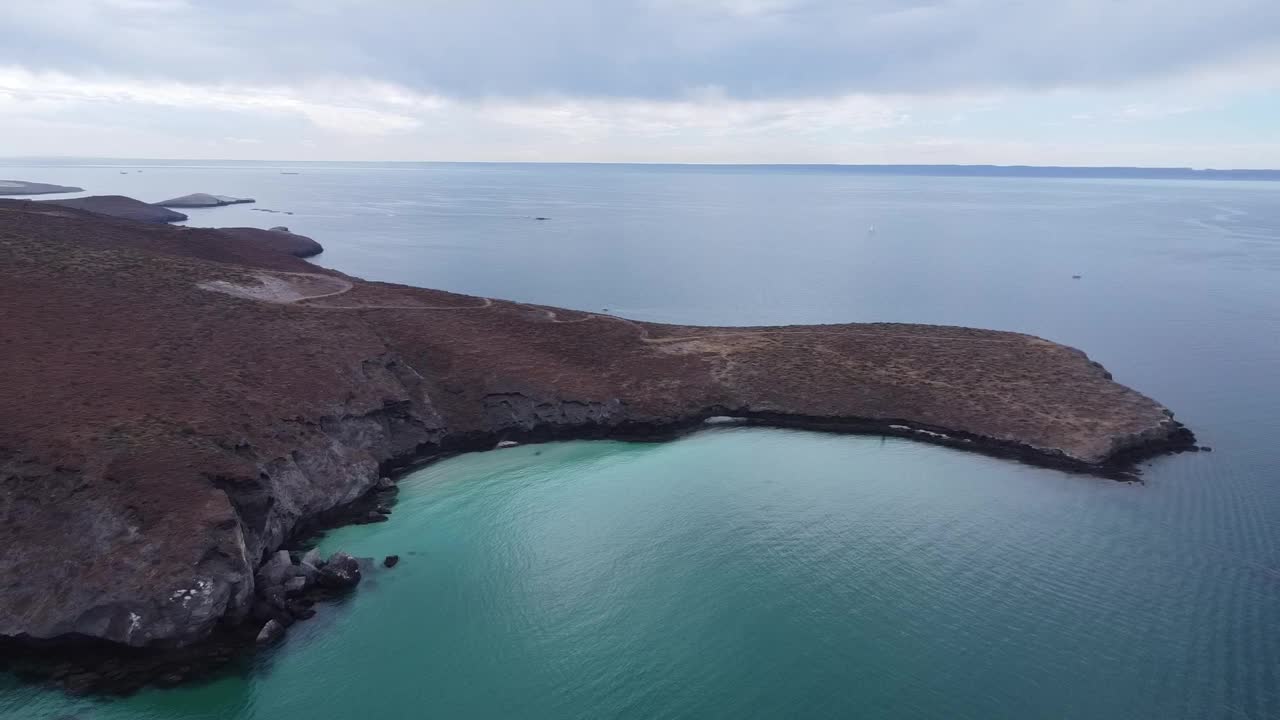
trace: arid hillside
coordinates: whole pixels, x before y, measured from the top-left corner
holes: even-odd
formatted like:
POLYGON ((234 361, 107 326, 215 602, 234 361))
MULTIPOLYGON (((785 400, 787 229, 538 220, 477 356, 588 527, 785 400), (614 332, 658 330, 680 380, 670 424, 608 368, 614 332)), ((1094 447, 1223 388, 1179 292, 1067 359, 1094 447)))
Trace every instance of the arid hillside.
POLYGON ((207 634, 220 621, 244 617, 260 560, 287 540, 300 521, 364 495, 385 472, 445 450, 487 447, 502 439, 660 435, 696 425, 711 415, 735 415, 773 424, 898 435, 1087 471, 1110 471, 1135 457, 1185 446, 1192 439, 1160 404, 1122 385, 1079 351, 1026 335, 963 328, 892 324, 719 328, 654 325, 612 316, 363 281, 312 266, 254 232, 205 230, 136 223, 39 203, 0 201, 0 546, 0 636, 34 639, 84 636, 137 646, 186 644, 207 634))

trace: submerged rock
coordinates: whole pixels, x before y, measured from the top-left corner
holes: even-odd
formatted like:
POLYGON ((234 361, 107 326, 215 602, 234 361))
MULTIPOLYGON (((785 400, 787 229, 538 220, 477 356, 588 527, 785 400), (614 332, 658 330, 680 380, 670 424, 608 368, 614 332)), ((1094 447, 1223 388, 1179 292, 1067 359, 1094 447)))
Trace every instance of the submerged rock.
POLYGON ((314 616, 316 612, 311 604, 300 602, 291 602, 288 607, 288 611, 295 620, 307 620, 314 616))
POLYGON ((383 565, 387 568, 391 568, 397 565, 400 559, 399 555, 389 555, 384 558, 383 565))

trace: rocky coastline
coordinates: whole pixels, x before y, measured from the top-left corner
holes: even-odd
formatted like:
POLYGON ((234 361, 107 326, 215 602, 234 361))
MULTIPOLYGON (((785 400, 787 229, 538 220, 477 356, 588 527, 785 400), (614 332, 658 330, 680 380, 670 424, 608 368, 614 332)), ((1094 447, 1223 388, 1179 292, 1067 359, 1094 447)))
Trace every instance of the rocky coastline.
POLYGON ((3 321, 21 329, 0 367, 0 477, 0 578, 0 651, 10 664, 81 691, 126 692, 148 682, 174 683, 226 665, 302 615, 328 591, 305 540, 325 524, 380 521, 393 508, 393 477, 448 454, 496 447, 497 443, 586 438, 661 439, 696 429, 712 417, 729 416, 764 425, 898 436, 1090 474, 1131 478, 1136 461, 1194 447, 1194 436, 1160 404, 1116 382, 1080 351, 1031 336, 965 328, 891 324, 726 328, 660 325, 589 313, 363 281, 309 265, 287 247, 263 242, 250 233, 146 225, 67 209, 53 215, 18 201, 0 201, 0 304, 12 310, 3 321))

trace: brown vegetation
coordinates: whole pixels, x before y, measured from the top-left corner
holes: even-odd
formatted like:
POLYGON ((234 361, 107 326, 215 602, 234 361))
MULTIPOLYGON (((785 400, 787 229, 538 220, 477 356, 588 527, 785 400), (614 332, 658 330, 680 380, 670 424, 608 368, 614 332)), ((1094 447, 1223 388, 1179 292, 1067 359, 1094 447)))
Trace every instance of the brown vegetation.
POLYGON ((184 644, 207 634, 219 620, 243 617, 253 586, 253 569, 305 520, 363 495, 387 469, 449 449, 480 447, 504 439, 653 434, 693 425, 712 415, 737 415, 777 424, 894 434, 1079 468, 1101 469, 1125 454, 1161 451, 1190 441, 1162 406, 1119 383, 1077 350, 1025 335, 963 328, 892 324, 719 328, 655 325, 609 316, 363 281, 316 267, 242 234, 141 224, 15 201, 0 201, 0 547, 0 636, 36 639, 84 635, 132 645, 184 644))

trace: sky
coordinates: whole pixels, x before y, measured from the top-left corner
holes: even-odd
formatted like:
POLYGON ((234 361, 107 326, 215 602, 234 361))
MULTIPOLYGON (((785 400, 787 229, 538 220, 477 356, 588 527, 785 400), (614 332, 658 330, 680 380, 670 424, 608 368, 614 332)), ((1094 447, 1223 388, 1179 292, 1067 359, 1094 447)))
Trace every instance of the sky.
POLYGON ((960 163, 1280 168, 1280 2, 1273 0, 41 0, 0 2, 0 157, 65 156, 195 159, 801 163, 960 163))

